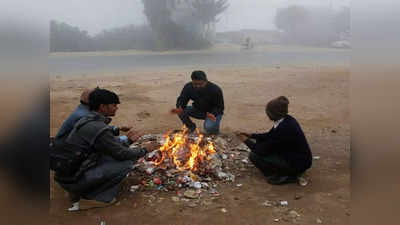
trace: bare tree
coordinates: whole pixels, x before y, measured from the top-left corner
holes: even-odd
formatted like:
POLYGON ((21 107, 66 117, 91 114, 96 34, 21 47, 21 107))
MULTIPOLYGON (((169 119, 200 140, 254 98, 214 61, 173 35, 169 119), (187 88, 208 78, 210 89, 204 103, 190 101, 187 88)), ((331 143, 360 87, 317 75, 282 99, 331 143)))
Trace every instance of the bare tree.
POLYGON ((308 13, 307 9, 301 6, 299 6, 294 5, 286 8, 280 9, 278 9, 275 19, 275 24, 277 28, 282 30, 286 32, 293 33, 300 26, 307 23, 308 17, 308 13))
POLYGON ((220 20, 216 17, 223 12, 229 7, 228 0, 194 0, 192 4, 195 11, 194 13, 196 18, 198 18, 202 23, 205 27, 205 31, 206 33, 210 31, 210 26, 220 20))

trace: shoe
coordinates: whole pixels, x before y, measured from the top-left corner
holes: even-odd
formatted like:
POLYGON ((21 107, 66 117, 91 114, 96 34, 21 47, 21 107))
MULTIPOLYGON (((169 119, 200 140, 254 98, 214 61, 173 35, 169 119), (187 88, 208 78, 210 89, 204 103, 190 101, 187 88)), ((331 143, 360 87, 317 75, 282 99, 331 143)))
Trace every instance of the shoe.
POLYGON ((93 200, 81 199, 80 202, 80 209, 100 208, 105 207, 112 205, 117 202, 116 198, 115 198, 110 202, 102 202, 93 200))
POLYGON ((276 175, 271 177, 267 180, 269 184, 276 185, 280 185, 292 183, 297 183, 297 177, 295 176, 286 176, 276 175))

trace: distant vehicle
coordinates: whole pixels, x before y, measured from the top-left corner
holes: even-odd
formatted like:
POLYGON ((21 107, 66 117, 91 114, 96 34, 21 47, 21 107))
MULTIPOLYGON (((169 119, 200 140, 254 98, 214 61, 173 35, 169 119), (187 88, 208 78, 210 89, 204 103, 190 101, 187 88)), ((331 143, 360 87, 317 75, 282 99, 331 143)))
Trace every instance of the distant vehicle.
POLYGON ((331 47, 336 48, 351 48, 351 46, 350 42, 345 40, 340 40, 342 41, 336 41, 332 43, 331 42, 331 47))
POLYGON ((254 45, 251 40, 250 37, 247 37, 244 44, 242 44, 242 49, 247 50, 254 48, 254 45))

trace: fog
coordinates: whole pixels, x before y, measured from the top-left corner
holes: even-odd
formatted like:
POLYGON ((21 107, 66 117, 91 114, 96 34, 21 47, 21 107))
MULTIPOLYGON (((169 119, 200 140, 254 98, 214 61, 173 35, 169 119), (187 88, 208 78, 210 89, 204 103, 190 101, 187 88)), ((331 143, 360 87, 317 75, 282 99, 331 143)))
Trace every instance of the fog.
MULTIPOLYGON (((116 0, 112 1, 106 0, 88 0, 84 1, 76 0, 69 1, 57 1, 54 7, 48 12, 51 19, 67 23, 71 25, 80 27, 81 29, 86 30, 92 35, 102 31, 104 29, 109 29, 114 27, 118 27, 130 24, 140 25, 148 22, 143 12, 143 5, 141 0, 116 0)), ((230 7, 220 16, 220 20, 217 24, 217 31, 229 31, 243 29, 259 29, 263 30, 274 29, 274 18, 277 9, 291 5, 301 5, 315 7, 329 7, 338 8, 345 5, 350 6, 350 0, 251 0, 247 1, 243 0, 229 0, 230 7)))
MULTIPOLYGON (((51 20, 50 29, 50 51, 76 51, 121 50, 136 49, 147 50, 192 49, 202 49, 211 47, 217 43, 222 42, 241 45, 248 38, 257 45, 270 44, 294 44, 324 46, 328 46, 336 41, 348 41, 350 19, 349 0, 299 0, 272 0, 268 1, 260 0, 245 1, 237 0, 139 0, 95 1, 91 0, 82 2, 77 0, 72 0, 67 3, 58 2, 55 9, 47 11, 51 20), (347 9, 343 9, 345 5, 347 9)), ((346 42, 345 46, 350 47, 346 42)))

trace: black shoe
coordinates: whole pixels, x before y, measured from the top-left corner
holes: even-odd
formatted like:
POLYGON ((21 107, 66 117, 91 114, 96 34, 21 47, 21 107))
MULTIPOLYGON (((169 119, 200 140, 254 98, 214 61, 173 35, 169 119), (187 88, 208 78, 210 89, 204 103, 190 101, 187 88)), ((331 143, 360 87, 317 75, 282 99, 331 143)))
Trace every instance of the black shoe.
POLYGON ((269 178, 268 179, 268 183, 274 185, 280 185, 292 183, 296 183, 297 181, 297 177, 295 176, 284 176, 276 175, 269 178))

